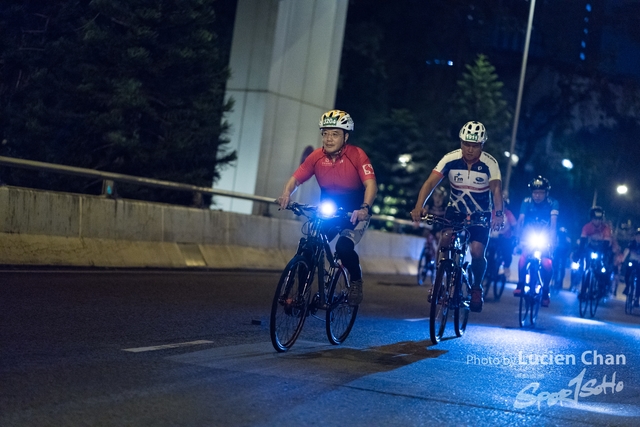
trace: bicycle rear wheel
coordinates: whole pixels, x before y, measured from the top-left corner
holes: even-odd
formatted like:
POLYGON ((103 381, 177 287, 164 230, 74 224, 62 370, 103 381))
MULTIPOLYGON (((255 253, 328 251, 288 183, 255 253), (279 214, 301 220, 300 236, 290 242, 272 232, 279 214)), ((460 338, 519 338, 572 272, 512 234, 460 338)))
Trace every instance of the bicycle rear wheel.
POLYGON ((281 276, 273 299, 270 320, 270 335, 273 346, 279 352, 287 351, 295 342, 301 331, 307 316, 312 291, 313 273, 306 258, 302 256, 296 256, 286 266, 281 276))
POLYGON ((590 284, 593 273, 591 269, 585 271, 582 279, 581 290, 578 296, 579 302, 579 311, 580 317, 584 317, 586 315, 588 306, 591 298, 591 288, 590 284))
POLYGON ((494 281, 494 297, 496 301, 499 301, 502 295, 505 288, 506 282, 506 277, 504 274, 500 274, 497 279, 497 280, 494 281))
POLYGON ((341 344, 348 336, 352 328, 356 318, 358 310, 358 306, 353 307, 348 304, 346 299, 349 291, 349 280, 345 267, 339 265, 335 268, 327 299, 328 306, 326 312, 326 330, 327 336, 330 342, 335 345, 341 344))
POLYGON ((445 330, 448 315, 449 295, 450 286, 452 279, 450 270, 445 265, 440 265, 437 270, 436 279, 432 289, 429 324, 430 322, 430 338, 433 344, 438 344, 443 336, 445 330))
POLYGON ((461 282, 460 297, 458 305, 454 310, 454 329, 457 337, 462 337, 466 330, 470 310, 469 306, 471 298, 470 293, 470 287, 465 277, 461 282))

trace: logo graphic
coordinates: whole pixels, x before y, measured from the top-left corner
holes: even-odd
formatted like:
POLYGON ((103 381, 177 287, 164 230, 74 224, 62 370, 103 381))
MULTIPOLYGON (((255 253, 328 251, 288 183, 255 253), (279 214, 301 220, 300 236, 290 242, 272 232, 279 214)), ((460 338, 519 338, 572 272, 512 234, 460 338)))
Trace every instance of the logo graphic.
POLYGON ((459 171, 453 178, 454 182, 458 182, 459 183, 463 182, 463 178, 461 173, 459 171))
POLYGON ((485 181, 484 178, 480 177, 476 177, 475 180, 476 183, 483 183, 485 181))
POLYGON ((370 175, 374 174, 374 172, 373 168, 371 164, 366 164, 362 166, 363 170, 365 175, 370 175))

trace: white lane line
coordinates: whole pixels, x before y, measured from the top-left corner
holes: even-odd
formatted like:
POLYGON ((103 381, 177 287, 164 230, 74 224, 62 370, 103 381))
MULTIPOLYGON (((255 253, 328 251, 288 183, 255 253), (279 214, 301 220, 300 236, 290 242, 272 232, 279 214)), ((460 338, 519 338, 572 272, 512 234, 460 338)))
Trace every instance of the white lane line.
POLYGON ((166 349, 171 348, 175 348, 189 346, 206 344, 213 343, 213 341, 203 340, 198 340, 196 341, 186 342, 182 343, 178 343, 162 345, 146 347, 133 348, 125 349, 121 349, 124 351, 137 353, 140 352, 152 351, 166 349))

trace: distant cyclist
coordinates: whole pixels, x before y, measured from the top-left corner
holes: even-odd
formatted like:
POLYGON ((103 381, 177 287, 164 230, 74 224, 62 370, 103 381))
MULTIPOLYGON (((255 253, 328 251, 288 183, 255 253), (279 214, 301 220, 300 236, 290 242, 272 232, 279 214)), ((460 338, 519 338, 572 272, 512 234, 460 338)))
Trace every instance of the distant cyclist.
MULTIPOLYGON (((625 288, 623 292, 624 295, 628 295, 629 292, 630 282, 633 276, 638 277, 640 274, 640 228, 638 228, 635 233, 635 237, 624 251, 623 254, 624 263, 626 267, 625 274, 625 288)), ((634 304, 635 308, 639 306, 639 299, 640 293, 638 289, 636 289, 634 304)))
MULTIPOLYGON (((497 230, 503 227, 504 223, 501 176, 498 164, 494 157, 482 151, 487 138, 487 133, 483 124, 476 121, 469 121, 459 131, 460 148, 447 154, 440 160, 422 186, 414 208, 411 212, 412 219, 417 223, 428 213, 425 204, 432 193, 445 176, 449 178, 450 190, 450 198, 445 214, 445 218, 453 218, 462 216, 473 217, 480 215, 490 215, 494 206, 496 211, 492 218, 492 228, 497 230)), ((470 227, 470 251, 472 259, 471 268, 474 277, 471 293, 470 311, 482 312, 483 302, 482 283, 486 268, 485 250, 489 236, 489 228, 478 226, 470 227)), ((443 230, 441 239, 446 239, 450 236, 447 230, 443 230)), ((441 243, 440 246, 448 246, 441 243)))
MULTIPOLYGON (((518 230, 517 235, 521 242, 528 237, 529 233, 536 232, 544 232, 550 245, 556 241, 557 220, 559 213, 559 203, 549 196, 550 184, 547 179, 539 175, 529 182, 528 186, 531 191, 531 196, 524 199, 521 205, 518 221, 518 230)), ((551 253, 543 254, 541 265, 543 269, 541 273, 543 284, 541 306, 548 307, 550 303, 549 286, 553 273, 551 253)), ((518 283, 513 295, 519 297, 524 291, 526 271, 526 259, 529 254, 525 245, 518 264, 519 274, 518 283)))
POLYGON ((605 220, 605 212, 603 208, 599 206, 595 206, 590 209, 590 221, 583 226, 580 239, 580 248, 578 253, 579 259, 585 259, 590 251, 596 252, 602 256, 602 261, 606 271, 604 272, 598 272, 598 280, 601 296, 605 296, 611 285, 610 277, 613 269, 612 230, 610 226, 605 220))
POLYGON ((348 211, 354 211, 349 221, 342 221, 338 226, 338 231, 329 235, 332 240, 339 231, 340 236, 336 244, 336 251, 342 263, 349 272, 351 283, 350 292, 348 297, 350 305, 358 305, 362 301, 363 295, 362 273, 358 255, 355 251, 355 245, 359 242, 368 226, 371 215, 371 208, 377 193, 377 184, 373 168, 368 157, 362 149, 347 143, 350 134, 354 129, 354 122, 349 114, 340 110, 331 110, 321 116, 319 125, 323 146, 313 151, 304 161, 285 185, 279 203, 283 209, 287 207, 292 193, 303 183, 315 175, 321 190, 321 200, 329 200, 348 211))

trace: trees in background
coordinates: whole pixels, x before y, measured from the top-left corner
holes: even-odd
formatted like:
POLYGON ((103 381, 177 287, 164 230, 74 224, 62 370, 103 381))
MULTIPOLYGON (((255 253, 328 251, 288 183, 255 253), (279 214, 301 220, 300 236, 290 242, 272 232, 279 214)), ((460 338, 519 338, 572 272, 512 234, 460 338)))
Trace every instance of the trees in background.
MULTIPOLYGON (((235 153, 226 149, 226 126, 220 118, 232 106, 224 100, 225 85, 229 74, 226 57, 219 46, 214 2, 197 0, 165 1, 126 0, 60 1, 29 1, 6 0, 0 13, 0 130, 2 143, 0 153, 10 156, 205 186, 210 186, 219 175, 220 168, 235 159, 235 153)), ((44 182, 32 172, 5 169, 2 174, 4 181, 14 184, 69 191, 99 191, 101 184, 55 175, 48 176, 44 182)), ((156 200, 189 203, 192 195, 161 192, 157 189, 120 187, 120 195, 156 200)))

